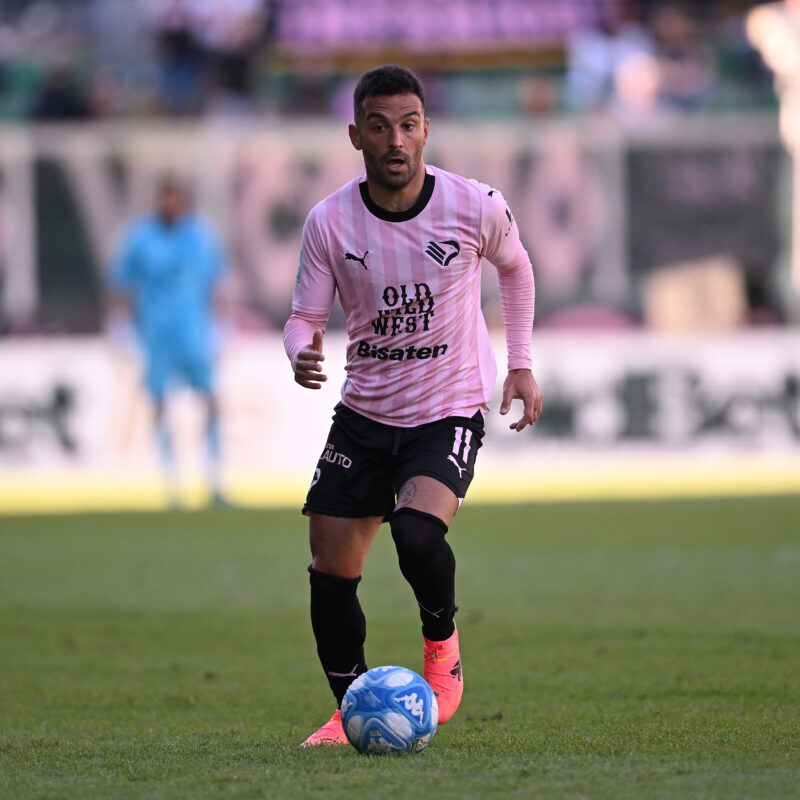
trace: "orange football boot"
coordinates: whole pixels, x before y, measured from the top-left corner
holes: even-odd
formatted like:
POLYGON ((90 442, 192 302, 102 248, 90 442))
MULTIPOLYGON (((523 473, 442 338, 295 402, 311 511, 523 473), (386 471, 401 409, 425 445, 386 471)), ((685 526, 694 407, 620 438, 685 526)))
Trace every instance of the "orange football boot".
POLYGON ((323 745, 330 746, 337 745, 350 744, 349 743, 343 728, 341 716, 341 710, 338 708, 328 722, 315 732, 310 735, 301 745, 301 747, 307 747, 323 745))
POLYGON ((431 641, 424 637, 424 655, 423 676, 437 695, 439 711, 439 723, 444 723, 452 717, 460 704, 463 692, 463 680, 457 628, 448 639, 443 641, 431 641))

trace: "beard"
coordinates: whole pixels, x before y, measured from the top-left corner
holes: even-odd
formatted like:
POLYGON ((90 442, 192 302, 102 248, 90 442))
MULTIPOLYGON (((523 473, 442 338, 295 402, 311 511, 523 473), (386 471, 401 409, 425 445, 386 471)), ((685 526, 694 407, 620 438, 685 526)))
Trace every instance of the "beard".
POLYGON ((409 153, 401 155, 406 168, 398 172, 391 171, 386 162, 394 156, 390 155, 383 157, 379 157, 373 154, 368 154, 365 150, 364 155, 365 168, 368 175, 383 188, 392 191, 402 190, 412 182, 418 173, 421 159, 420 153, 409 153))

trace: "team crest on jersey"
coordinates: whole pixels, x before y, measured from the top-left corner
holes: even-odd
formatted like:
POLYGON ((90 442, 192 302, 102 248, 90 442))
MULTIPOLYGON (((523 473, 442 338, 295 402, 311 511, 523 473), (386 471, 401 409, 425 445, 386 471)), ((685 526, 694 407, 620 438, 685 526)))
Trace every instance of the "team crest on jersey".
POLYGON ((424 252, 440 264, 446 267, 460 252, 460 245, 458 241, 454 240, 430 241, 424 252))

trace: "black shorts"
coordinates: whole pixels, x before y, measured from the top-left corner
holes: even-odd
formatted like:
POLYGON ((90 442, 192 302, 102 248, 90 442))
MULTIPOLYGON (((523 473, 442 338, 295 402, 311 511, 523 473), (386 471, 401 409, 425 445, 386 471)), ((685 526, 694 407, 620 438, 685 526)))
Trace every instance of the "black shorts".
POLYGON ((479 410, 472 418, 453 416, 411 428, 394 427, 373 421, 339 403, 336 407, 327 443, 318 463, 303 509, 303 514, 316 513, 341 517, 381 516, 388 520, 394 510, 396 494, 406 481, 415 476, 431 476, 451 488, 461 502, 474 476, 475 459, 484 434, 483 415, 479 410))

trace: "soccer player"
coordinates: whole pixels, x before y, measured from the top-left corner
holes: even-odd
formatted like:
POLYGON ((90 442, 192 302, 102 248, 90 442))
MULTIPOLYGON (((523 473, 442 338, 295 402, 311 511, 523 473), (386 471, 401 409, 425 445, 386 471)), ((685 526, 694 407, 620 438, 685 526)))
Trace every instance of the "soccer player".
POLYGON ((145 383, 153 404, 155 425, 160 455, 173 505, 177 504, 175 464, 172 442, 166 412, 166 396, 173 383, 183 380, 201 396, 206 410, 205 434, 209 480, 213 503, 224 504, 220 483, 219 412, 214 387, 214 367, 216 343, 214 296, 226 269, 222 245, 211 227, 191 211, 188 187, 175 176, 164 176, 158 185, 154 213, 132 222, 124 233, 121 246, 111 270, 111 286, 131 307, 146 361, 145 383))
POLYGON ((382 522, 389 521, 401 569, 418 602, 423 634, 423 674, 438 696, 440 723, 448 720, 459 706, 463 688, 458 633, 455 626, 455 557, 445 535, 471 481, 497 371, 480 305, 480 263, 484 257, 497 268, 508 351, 508 372, 499 413, 508 414, 513 398, 523 400, 523 415, 509 427, 519 432, 536 421, 541 411, 541 394, 531 372, 530 343, 534 302, 533 273, 514 219, 501 194, 490 187, 426 165, 423 158, 429 127, 421 84, 412 71, 389 64, 363 74, 354 92, 354 123, 349 126, 350 143, 363 154, 366 174, 348 183, 315 206, 306 219, 291 315, 283 335, 297 384, 317 390, 323 381, 323 336, 336 292, 344 309, 348 336, 346 378, 330 432, 303 508, 310 521, 311 620, 320 659, 339 709, 303 746, 346 743, 339 707, 349 684, 367 669, 363 650, 367 628, 356 592, 367 552, 382 522))

